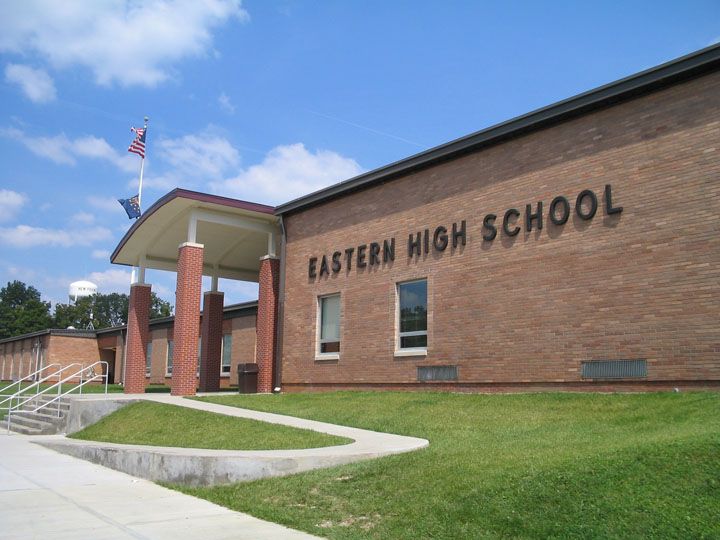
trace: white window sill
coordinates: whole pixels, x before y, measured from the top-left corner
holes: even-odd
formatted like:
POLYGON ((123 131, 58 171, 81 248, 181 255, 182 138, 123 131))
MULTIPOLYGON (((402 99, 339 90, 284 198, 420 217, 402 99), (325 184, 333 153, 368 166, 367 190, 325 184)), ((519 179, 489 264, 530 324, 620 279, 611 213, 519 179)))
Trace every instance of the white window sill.
POLYGON ((231 373, 221 373, 221 378, 229 378, 231 375, 231 373))
POLYGON ((394 351, 394 357, 427 357, 427 349, 402 349, 394 351))
POLYGON ((317 354, 315 357, 315 361, 335 360, 339 360, 341 354, 337 353, 325 353, 323 354, 317 354))

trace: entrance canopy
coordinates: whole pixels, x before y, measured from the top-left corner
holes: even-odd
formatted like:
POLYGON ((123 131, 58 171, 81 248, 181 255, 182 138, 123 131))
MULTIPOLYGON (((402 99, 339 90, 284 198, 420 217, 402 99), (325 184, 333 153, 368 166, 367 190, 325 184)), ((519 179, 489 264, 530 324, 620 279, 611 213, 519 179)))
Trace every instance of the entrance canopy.
POLYGON ((153 269, 176 271, 179 245, 187 243, 204 245, 202 274, 214 277, 258 282, 261 256, 275 255, 276 241, 279 237, 279 220, 274 214, 274 208, 270 206, 186 190, 178 188, 168 193, 146 210, 127 232, 111 256, 111 263, 153 269))

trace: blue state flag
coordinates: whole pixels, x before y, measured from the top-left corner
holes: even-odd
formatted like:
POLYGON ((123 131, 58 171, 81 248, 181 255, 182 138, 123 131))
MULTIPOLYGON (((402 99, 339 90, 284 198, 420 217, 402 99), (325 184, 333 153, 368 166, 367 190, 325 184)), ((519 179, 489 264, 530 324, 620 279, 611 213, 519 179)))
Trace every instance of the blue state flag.
POLYGON ((118 202, 122 205, 125 210, 127 214, 129 219, 137 218, 141 216, 141 212, 138 199, 140 196, 136 195, 128 199, 118 199, 118 202))

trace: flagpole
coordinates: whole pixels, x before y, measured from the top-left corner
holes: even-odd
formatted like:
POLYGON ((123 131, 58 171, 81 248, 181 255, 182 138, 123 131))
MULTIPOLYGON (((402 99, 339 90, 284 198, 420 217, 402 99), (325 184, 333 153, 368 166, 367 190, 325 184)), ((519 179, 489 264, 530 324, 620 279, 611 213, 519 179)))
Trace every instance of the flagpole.
MULTIPOLYGON (((138 206, 140 209, 142 216, 142 191, 144 168, 144 161, 145 159, 144 154, 141 158, 141 162, 139 178, 138 195, 138 206)), ((130 281, 131 286, 136 282, 137 268, 132 266, 130 281)), ((147 127, 149 119, 146 115, 144 118, 144 125, 145 135, 147 132, 147 127)))
MULTIPOLYGON (((139 176, 138 197, 138 205, 142 214, 142 189, 145 158, 143 154, 141 161, 140 172, 139 176)), ((123 369, 122 384, 125 385, 127 353, 127 341, 129 324, 127 322, 126 327, 123 349, 123 369)), ((136 283, 137 269, 137 267, 132 267, 130 282, 131 286, 136 283)), ((145 137, 146 135, 149 118, 145 115, 144 119, 144 123, 145 137)))
MULTIPOLYGON (((138 201, 138 205, 142 211, 142 188, 143 182, 144 162, 145 158, 143 154, 141 162, 139 181, 138 201)), ((144 125, 145 135, 147 132, 147 127, 149 119, 146 115, 144 118, 144 125)))

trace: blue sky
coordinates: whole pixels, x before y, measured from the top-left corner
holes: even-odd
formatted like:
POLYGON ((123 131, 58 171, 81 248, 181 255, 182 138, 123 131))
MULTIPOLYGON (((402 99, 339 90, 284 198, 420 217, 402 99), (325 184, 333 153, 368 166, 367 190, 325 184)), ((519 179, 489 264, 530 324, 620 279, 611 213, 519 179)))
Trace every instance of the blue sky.
MULTIPOLYGON (((0 4, 0 284, 17 278, 38 288, 46 300, 66 301, 68 283, 80 279, 95 281, 103 293, 129 291, 129 268, 109 264, 109 255, 131 223, 116 200, 135 194, 140 158, 126 151, 132 139, 130 128, 150 116, 143 207, 177 186, 271 204, 276 204, 710 45, 720 41, 720 1, 574 2, 244 1, 229 0, 65 2, 26 0, 0 4)), ((147 276, 155 291, 174 304, 175 274, 150 271, 147 276)), ((255 284, 223 281, 227 303, 256 298, 255 284)))

